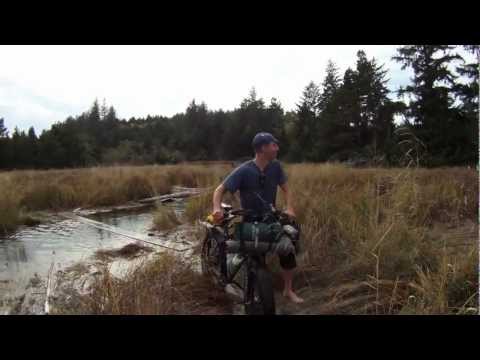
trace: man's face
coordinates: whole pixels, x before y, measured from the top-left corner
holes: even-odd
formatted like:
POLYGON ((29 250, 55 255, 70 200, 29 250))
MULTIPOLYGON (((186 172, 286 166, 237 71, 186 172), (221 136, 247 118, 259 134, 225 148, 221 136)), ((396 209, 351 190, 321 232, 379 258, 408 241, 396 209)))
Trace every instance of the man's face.
POLYGON ((271 143, 266 145, 265 144, 262 148, 262 152, 267 159, 270 160, 270 161, 275 159, 279 150, 279 146, 274 142, 271 143))

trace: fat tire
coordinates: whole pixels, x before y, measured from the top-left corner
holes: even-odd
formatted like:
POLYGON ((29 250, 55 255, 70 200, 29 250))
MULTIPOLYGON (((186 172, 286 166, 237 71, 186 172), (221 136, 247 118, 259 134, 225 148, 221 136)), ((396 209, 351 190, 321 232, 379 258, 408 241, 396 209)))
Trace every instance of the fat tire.
POLYGON ((247 302, 245 306, 245 310, 246 314, 252 314, 275 315, 276 312, 272 276, 266 269, 261 267, 251 274, 249 288, 253 287, 253 291, 249 291, 247 302), (254 303, 254 296, 257 292, 260 302, 258 303, 254 303))

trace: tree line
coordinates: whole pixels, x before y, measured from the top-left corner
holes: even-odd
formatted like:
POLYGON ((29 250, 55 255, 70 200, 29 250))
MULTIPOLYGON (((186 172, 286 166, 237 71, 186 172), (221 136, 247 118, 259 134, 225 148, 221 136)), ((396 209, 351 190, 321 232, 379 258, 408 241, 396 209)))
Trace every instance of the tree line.
POLYGON ((399 89, 396 101, 388 87, 388 71, 373 58, 369 58, 364 51, 358 51, 355 65, 341 74, 334 62, 328 61, 325 78, 319 83, 311 82, 306 86, 294 111, 285 111, 278 99, 272 98, 269 103, 257 96, 254 87, 236 109, 228 111, 210 111, 205 103, 191 102, 185 112, 170 117, 150 116, 143 118, 119 119, 113 106, 101 105, 96 100, 88 111, 55 124, 37 136, 33 127, 26 132, 15 128, 11 135, 5 127, 4 119, 0 117, 0 169, 84 167, 105 164, 159 164, 201 160, 233 160, 252 155, 251 140, 258 131, 272 132, 280 141, 280 159, 291 162, 315 162, 336 161, 372 164, 379 166, 400 166, 411 160, 423 166, 443 166, 474 165, 478 164, 479 46, 415 45, 399 47, 392 59, 400 63, 403 69, 411 69, 414 74, 408 86, 399 89), (475 55, 476 61, 469 63, 458 53, 461 48, 475 55))

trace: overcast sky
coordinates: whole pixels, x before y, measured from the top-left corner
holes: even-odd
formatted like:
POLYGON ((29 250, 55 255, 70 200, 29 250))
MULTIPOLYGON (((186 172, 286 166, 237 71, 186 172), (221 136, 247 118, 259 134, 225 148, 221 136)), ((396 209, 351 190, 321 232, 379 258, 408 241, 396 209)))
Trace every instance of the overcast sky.
POLYGON ((395 90, 409 82, 410 72, 401 70, 399 64, 390 60, 398 46, 346 46, 202 46, 44 46, 0 46, 0 116, 11 133, 16 125, 23 131, 34 125, 37 135, 44 129, 48 129, 54 123, 79 114, 87 110, 97 97, 101 104, 105 97, 107 105, 114 105, 119 118, 144 117, 148 114, 170 116, 184 111, 193 98, 198 102, 204 101, 211 110, 231 110, 238 106, 254 85, 258 95, 268 103, 273 96, 279 99, 285 110, 294 109, 300 98, 303 89, 311 81, 322 83, 329 58, 336 63, 342 76, 347 67, 355 67, 356 52, 361 49, 365 50, 368 58, 374 57, 389 70, 390 88, 395 90))

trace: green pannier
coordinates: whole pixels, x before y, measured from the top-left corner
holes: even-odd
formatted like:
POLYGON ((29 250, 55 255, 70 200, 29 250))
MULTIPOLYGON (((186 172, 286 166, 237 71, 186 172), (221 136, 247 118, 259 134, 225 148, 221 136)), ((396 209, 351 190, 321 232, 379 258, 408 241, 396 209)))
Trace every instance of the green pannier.
POLYGON ((229 240, 225 241, 227 253, 234 253, 243 252, 251 254, 260 255, 265 254, 270 252, 285 256, 291 253, 295 253, 295 247, 290 238, 285 233, 281 224, 277 222, 269 224, 259 222, 255 223, 235 223, 234 240, 229 240))
POLYGON ((252 249, 256 249, 260 252, 271 250, 274 245, 279 241, 283 231, 281 224, 277 222, 266 224, 268 223, 256 222, 242 222, 235 224, 234 238, 240 248, 244 248, 247 250, 252 249))

